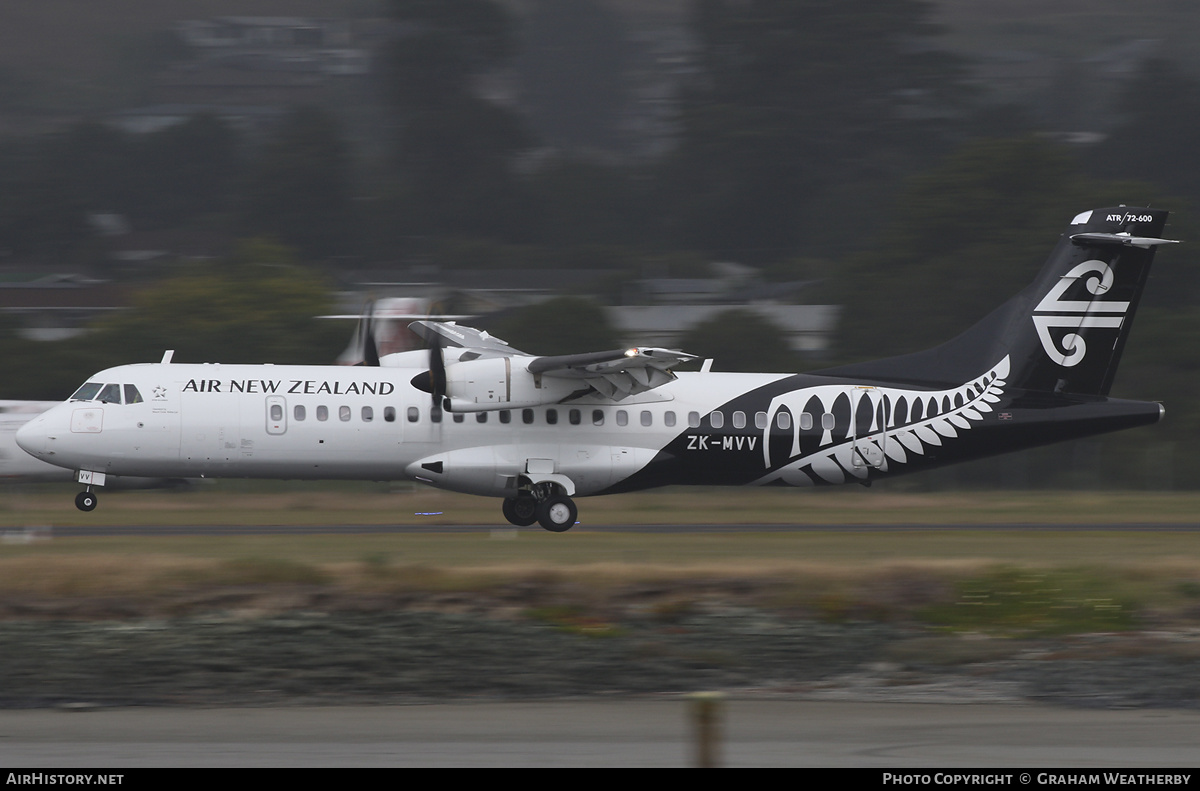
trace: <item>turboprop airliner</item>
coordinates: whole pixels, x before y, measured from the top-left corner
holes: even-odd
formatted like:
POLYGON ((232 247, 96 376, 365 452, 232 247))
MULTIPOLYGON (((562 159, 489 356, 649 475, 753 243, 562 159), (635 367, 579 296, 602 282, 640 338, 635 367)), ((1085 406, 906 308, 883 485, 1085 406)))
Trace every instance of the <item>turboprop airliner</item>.
POLYGON ((695 356, 671 349, 641 348, 552 357, 526 354, 479 330, 449 322, 417 321, 410 326, 431 348, 378 356, 366 331, 365 366, 175 364, 169 351, 158 363, 125 365, 98 372, 62 403, 20 428, 17 443, 36 458, 72 471, 84 488, 75 503, 90 512, 109 476, 412 480, 450 490, 500 498, 507 521, 564 532, 577 522, 575 498, 668 485, 818 486, 859 483, 1045 444, 1155 423, 1164 414, 1160 403, 1115 399, 1108 396, 1157 247, 1175 242, 1162 238, 1167 211, 1122 206, 1083 212, 1073 219, 1033 284, 956 338, 927 351, 794 375, 713 372, 707 361, 698 373, 673 370, 695 356))

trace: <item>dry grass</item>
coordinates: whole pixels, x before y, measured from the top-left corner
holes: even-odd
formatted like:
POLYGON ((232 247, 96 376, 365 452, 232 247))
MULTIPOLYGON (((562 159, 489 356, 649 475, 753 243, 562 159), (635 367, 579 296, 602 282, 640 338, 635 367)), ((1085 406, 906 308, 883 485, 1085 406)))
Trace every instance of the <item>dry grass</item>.
POLYGON ((1069 630, 1092 626, 1094 619, 1057 617, 1083 599, 1120 601, 1123 627, 1200 621, 1200 533, 1189 530, 1086 530, 1072 521, 1194 523, 1200 497, 1188 494, 928 494, 685 489, 581 501, 585 522, 565 535, 498 525, 495 501, 423 489, 389 494, 383 487, 322 485, 301 491, 245 485, 186 493, 105 492, 100 510, 83 515, 71 505, 73 487, 5 491, 0 513, 9 540, 0 543, 0 613, 23 618, 30 612, 53 612, 55 617, 112 617, 112 600, 122 599, 121 612, 168 614, 229 607, 256 613, 275 607, 420 606, 449 597, 456 605, 503 609, 569 605, 583 612, 606 611, 638 603, 668 617, 704 599, 774 607, 818 618, 929 619, 954 629, 1069 630), (352 527, 318 534, 157 535, 63 538, 48 527, 24 544, 17 526, 75 524, 91 521, 108 524, 428 524, 430 530, 404 533, 355 532, 352 527), (728 529, 686 533, 659 531, 590 531, 587 524, 677 522, 691 514, 696 521, 730 524, 728 529), (963 616, 959 600, 1010 596, 1009 588, 1024 597, 1017 608, 983 610, 994 626, 963 616), (1063 523, 1064 529, 1019 530, 955 529, 954 525, 999 523, 1063 523), (1041 610, 1027 592, 1062 587, 1065 605, 1041 610), (806 530, 762 531, 737 526, 744 522, 830 525, 806 530), (435 522, 483 524, 478 530, 441 532, 435 522), (1028 585, 1023 580, 1044 578, 1054 583, 1028 585))
MULTIPOLYGON (((581 525, 592 524, 923 524, 938 525, 1014 523, 1066 524, 1113 523, 1196 523, 1200 514, 1200 494, 1185 492, 1008 492, 920 494, 851 488, 832 490, 797 490, 726 488, 683 488, 579 499, 581 525)), ((401 485, 341 484, 282 484, 225 482, 201 485, 189 492, 133 491, 102 491, 100 508, 87 515, 73 508, 74 486, 28 487, 0 490, 0 528, 33 525, 286 525, 342 524, 504 525, 498 500, 401 485)))

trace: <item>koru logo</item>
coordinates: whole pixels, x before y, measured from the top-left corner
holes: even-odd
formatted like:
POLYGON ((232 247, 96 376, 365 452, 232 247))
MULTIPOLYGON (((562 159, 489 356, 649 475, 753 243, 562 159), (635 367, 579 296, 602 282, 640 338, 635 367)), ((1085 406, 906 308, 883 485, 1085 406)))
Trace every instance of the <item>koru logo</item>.
POLYGON ((1065 367, 1071 367, 1080 363, 1086 355, 1086 345, 1082 336, 1075 332, 1066 332, 1057 345, 1051 334, 1050 328, 1066 328, 1070 330, 1093 328, 1120 329, 1130 303, 1090 298, 1085 300, 1064 299, 1067 292, 1079 281, 1092 297, 1103 297, 1113 285, 1113 272, 1107 264, 1098 260, 1088 260, 1076 266, 1063 276, 1035 308, 1032 318, 1044 349, 1053 361, 1065 367))

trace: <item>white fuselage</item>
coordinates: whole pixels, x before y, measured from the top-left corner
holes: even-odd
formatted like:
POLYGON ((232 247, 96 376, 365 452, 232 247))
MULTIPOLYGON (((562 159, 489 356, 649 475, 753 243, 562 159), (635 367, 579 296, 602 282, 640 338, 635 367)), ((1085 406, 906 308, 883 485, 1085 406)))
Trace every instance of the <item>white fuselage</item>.
POLYGON ((413 387, 410 381, 422 368, 185 364, 158 363, 121 366, 95 374, 89 381, 139 394, 118 401, 74 400, 61 403, 24 426, 17 437, 22 447, 36 458, 60 467, 123 476, 312 479, 418 480, 448 489, 498 497, 513 493, 519 476, 532 472, 567 479, 578 496, 601 492, 638 471, 687 426, 690 412, 704 415, 739 394, 785 376, 774 374, 686 373, 663 387, 617 402, 594 396, 556 405, 465 414, 433 411, 430 395, 413 387))
POLYGON ((16 442, 16 433, 24 425, 46 411, 58 405, 58 402, 27 401, 0 401, 0 482, 42 482, 69 481, 73 479, 72 471, 43 461, 23 451, 16 442))

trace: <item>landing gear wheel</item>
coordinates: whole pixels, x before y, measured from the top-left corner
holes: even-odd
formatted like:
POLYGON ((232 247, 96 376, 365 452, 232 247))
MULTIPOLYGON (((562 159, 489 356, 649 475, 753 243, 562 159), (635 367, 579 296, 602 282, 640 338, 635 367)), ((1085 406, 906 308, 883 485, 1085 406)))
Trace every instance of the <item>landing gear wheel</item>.
POLYGON ((560 495, 551 497, 538 504, 537 511, 537 520, 545 530, 555 532, 563 532, 570 529, 575 523, 577 515, 577 508, 569 497, 560 495))
POLYGON ((524 497, 510 498, 503 500, 502 509, 503 515, 511 524, 523 527, 533 525, 538 519, 537 503, 534 498, 526 496, 524 497))
POLYGON ((75 504, 78 509, 82 511, 89 512, 95 509, 98 503, 98 498, 92 491, 84 491, 77 494, 75 500, 75 504))

